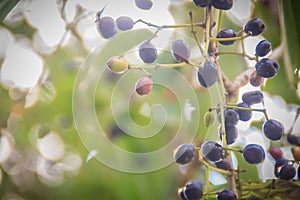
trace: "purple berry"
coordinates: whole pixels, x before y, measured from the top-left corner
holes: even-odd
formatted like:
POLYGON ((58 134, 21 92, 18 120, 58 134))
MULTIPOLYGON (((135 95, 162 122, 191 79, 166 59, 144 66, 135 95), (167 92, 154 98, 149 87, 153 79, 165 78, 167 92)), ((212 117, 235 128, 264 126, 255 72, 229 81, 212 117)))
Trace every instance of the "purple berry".
POLYGON ((280 170, 278 175, 280 179, 287 180, 293 179, 296 174, 296 170, 292 164, 289 164, 287 163, 283 165, 280 170))
POLYGON ((209 5, 211 0, 193 0, 193 2, 194 2, 196 6, 201 7, 205 7, 209 5))
POLYGON ((254 104, 261 103, 263 100, 263 94, 259 91, 250 91, 248 92, 247 92, 242 95, 242 99, 246 104, 250 106, 254 104))
POLYGON ((227 10, 231 9, 233 5, 233 0, 212 0, 212 4, 216 9, 227 10))
POLYGON ((144 62, 149 64, 154 62, 157 58, 157 51, 154 45, 147 41, 146 42, 140 45, 139 48, 139 55, 140 57, 144 62))
POLYGON ((205 62, 203 69, 202 67, 198 67, 198 71, 197 76, 199 81, 202 86, 206 88, 212 86, 218 79, 218 71, 216 66, 215 63, 209 61, 205 62))
POLYGON ((184 195, 187 200, 198 200, 202 198, 203 194, 203 183, 197 180, 193 180, 186 183, 184 190, 184 195))
POLYGON ((98 20, 98 29, 101 34, 103 38, 107 39, 111 37, 117 33, 117 31, 114 19, 110 17, 103 17, 99 19, 98 20))
POLYGON ((270 148, 269 151, 270 155, 276 160, 280 158, 282 158, 283 154, 282 150, 279 148, 277 148, 273 147, 275 148, 270 148))
POLYGON ((277 178, 279 174, 278 173, 282 166, 288 163, 288 160, 282 157, 277 159, 276 160, 274 168, 274 173, 277 178))
POLYGON ((225 154, 225 152, 221 145, 218 144, 218 143, 210 141, 208 141, 202 144, 202 155, 207 159, 213 162, 217 162, 224 158, 225 154))
MULTIPOLYGON (((236 37, 236 33, 233 30, 229 29, 225 29, 221 30, 217 35, 217 38, 231 38, 236 37)), ((219 41, 220 44, 226 45, 230 45, 235 43, 235 40, 231 40, 229 41, 219 41)))
MULTIPOLYGON (((236 140, 238 136, 238 132, 237 128, 233 125, 228 125, 230 126, 225 126, 226 137, 226 141, 228 145, 233 144, 236 140)), ((220 125, 219 132, 220 138, 222 141, 222 128, 220 125)))
POLYGON ((289 144, 294 145, 299 145, 300 144, 299 139, 296 135, 292 134, 288 134, 287 136, 287 140, 289 144))
POLYGON ((121 16, 122 17, 118 17, 116 20, 116 22, 118 29, 125 31, 125 30, 129 30, 133 28, 134 23, 132 19, 132 18, 125 16, 121 16))
POLYGON ((247 162, 251 164, 258 164, 263 162, 265 158, 265 152, 263 148, 259 145, 255 144, 250 144, 246 146, 243 151, 243 156, 246 161, 247 162))
POLYGON ((261 76, 262 77, 267 78, 271 78, 275 76, 276 76, 280 68, 280 65, 274 60, 269 59, 267 58, 263 58, 263 59, 256 63, 255 67, 256 69, 257 74, 261 76))
POLYGON ((260 41, 257 45, 255 50, 256 52, 256 56, 264 57, 265 56, 271 51, 272 47, 270 42, 266 40, 264 40, 260 41))
POLYGON ((217 198, 217 200, 237 200, 237 197, 232 191, 228 190, 222 190, 222 191, 218 193, 217 198))
POLYGON ((279 122, 271 119, 272 120, 267 120, 263 125, 263 131, 266 137, 271 140, 276 141, 280 140, 282 137, 284 133, 284 129, 283 125, 279 122))
POLYGON ((135 3, 137 7, 143 10, 150 10, 153 4, 154 3, 150 0, 135 0, 135 3))
POLYGON ((194 159, 195 155, 195 153, 194 146, 191 144, 183 144, 179 146, 178 146, 176 150, 174 152, 174 156, 173 156, 176 162, 176 163, 181 164, 186 164, 190 162, 194 159))
MULTIPOLYGON (((239 120, 243 121, 247 121, 251 119, 252 115, 252 111, 251 110, 247 110, 237 109, 235 110, 237 111, 239 116, 239 120)), ((251 107, 247 104, 243 102, 240 103, 236 105, 239 107, 248 108, 249 108, 251 107)))
POLYGON ((265 27, 265 26, 262 20, 258 18, 254 18, 256 19, 253 19, 247 22, 247 24, 245 26, 244 31, 247 35, 250 31, 252 34, 252 36, 256 36, 262 33, 265 27))
POLYGON ((175 40, 174 42, 173 40, 172 47, 172 54, 175 59, 179 62, 187 62, 190 56, 190 50, 186 43, 182 40, 175 40))
POLYGON ((231 166, 229 160, 225 158, 226 159, 223 159, 215 163, 215 165, 217 168, 229 171, 231 170, 231 166))

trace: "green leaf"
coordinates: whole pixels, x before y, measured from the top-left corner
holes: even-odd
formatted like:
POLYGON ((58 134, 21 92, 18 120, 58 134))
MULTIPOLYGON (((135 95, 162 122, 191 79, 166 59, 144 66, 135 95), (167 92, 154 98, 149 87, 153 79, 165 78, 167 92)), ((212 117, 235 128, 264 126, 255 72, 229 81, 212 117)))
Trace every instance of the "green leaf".
POLYGON ((14 7, 20 0, 1 0, 0 3, 0 22, 2 23, 3 21, 7 15, 14 7))

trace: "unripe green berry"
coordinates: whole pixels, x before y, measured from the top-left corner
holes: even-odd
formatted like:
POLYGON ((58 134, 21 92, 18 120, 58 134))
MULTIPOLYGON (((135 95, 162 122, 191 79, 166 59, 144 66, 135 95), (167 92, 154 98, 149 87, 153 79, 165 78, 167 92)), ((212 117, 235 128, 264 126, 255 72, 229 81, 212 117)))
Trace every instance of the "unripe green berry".
POLYGON ((208 127, 214 124, 215 120, 215 115, 211 112, 206 112, 204 115, 204 123, 206 127, 208 127))
POLYGON ((108 60, 107 65, 108 69, 113 72, 119 74, 121 74, 128 70, 129 66, 130 66, 128 62, 124 57, 118 56, 114 56, 112 57, 108 60))

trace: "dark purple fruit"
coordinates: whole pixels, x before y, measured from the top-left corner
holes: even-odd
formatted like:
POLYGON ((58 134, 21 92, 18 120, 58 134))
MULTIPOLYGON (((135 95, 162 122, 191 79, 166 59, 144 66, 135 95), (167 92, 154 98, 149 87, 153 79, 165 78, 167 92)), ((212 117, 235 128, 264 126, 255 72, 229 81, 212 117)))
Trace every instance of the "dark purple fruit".
POLYGON ((245 92, 242 96, 242 98, 243 102, 244 102, 250 106, 254 104, 261 103, 263 100, 263 94, 259 91, 248 91, 250 92, 245 92))
POLYGON ((172 54, 175 59, 179 62, 187 62, 190 56, 190 50, 186 43, 182 40, 178 39, 180 40, 177 40, 173 41, 172 46, 172 54))
POLYGON ((256 69, 257 74, 265 78, 271 78, 277 75, 278 72, 280 68, 279 64, 274 60, 269 59, 267 58, 263 58, 263 59, 256 63, 255 67, 256 69))
POLYGON ((225 154, 225 152, 221 145, 218 144, 218 143, 210 141, 208 141, 202 144, 202 155, 207 159, 213 162, 217 162, 224 158, 225 154))
POLYGON ((274 167, 274 173, 277 178, 279 174, 278 173, 283 165, 284 165, 288 163, 288 160, 282 157, 277 159, 276 160, 274 167))
POLYGON ((280 158, 282 158, 283 154, 282 150, 279 148, 277 148, 273 147, 275 148, 270 148, 269 151, 270 155, 276 160, 280 158))
POLYGON ((287 180, 293 179, 296 174, 296 170, 292 164, 289 164, 287 163, 283 165, 280 170, 278 175, 280 179, 287 180))
POLYGON ((254 19, 253 19, 247 22, 246 26, 245 24, 244 32, 247 34, 251 33, 252 36, 256 36, 262 33, 265 27, 265 26, 262 20, 258 18, 254 19))
POLYGON ((137 82, 135 86, 135 91, 136 89, 137 94, 142 95, 140 96, 146 95, 150 93, 153 87, 153 82, 151 78, 149 77, 143 77, 141 78, 137 81, 137 82))
POLYGON ((256 52, 256 56, 264 57, 265 56, 271 51, 272 47, 270 42, 266 40, 264 40, 260 41, 257 45, 255 50, 256 52))
POLYGON ((233 0, 212 0, 212 4, 216 9, 227 10, 231 9, 233 5, 233 0))
POLYGON ((193 0, 193 2, 194 2, 196 6, 201 7, 205 7, 209 5, 211 0, 193 0))
POLYGON ((222 190, 222 191, 218 193, 217 198, 217 200, 237 200, 237 197, 232 191, 228 190, 222 190))
POLYGON ((122 17, 118 17, 116 20, 116 22, 118 29, 125 31, 125 30, 129 30, 133 28, 134 23, 132 19, 132 18, 125 16, 121 16, 122 17))
POLYGON ((154 3, 150 0, 135 0, 135 3, 137 7, 143 10, 150 10, 153 4, 154 3))
POLYGON ((292 134, 288 134, 287 136, 287 140, 289 144, 294 145, 299 145, 300 144, 299 139, 296 135, 292 134))
POLYGON ((243 151, 243 156, 246 161, 247 162, 251 164, 258 164, 263 162, 265 158, 265 152, 263 148, 259 145, 255 144, 250 144, 246 146, 243 151))
POLYGON ((140 57, 144 62, 149 64, 154 62, 157 58, 157 51, 154 45, 149 42, 146 42, 142 44, 139 47, 139 55, 140 57))
POLYGON ((183 144, 179 146, 178 146, 176 150, 175 149, 174 154, 173 156, 176 162, 176 163, 181 164, 186 164, 190 162, 194 159, 195 155, 195 150, 193 145, 191 144, 183 144))
POLYGON ((181 200, 187 200, 184 195, 184 188, 179 188, 178 191, 178 196, 179 196, 181 200))
MULTIPOLYGON (((233 30, 229 29, 225 29, 221 30, 217 35, 217 38, 231 38, 236 37, 236 33, 233 30)), ((231 45, 235 43, 235 40, 231 40, 229 41, 219 41, 220 44, 227 45, 231 45)))
POLYGON ((103 17, 99 19, 98 20, 98 29, 101 34, 103 38, 107 39, 111 37, 117 33, 116 25, 114 19, 110 17, 103 17))
MULTIPOLYGON (((237 111, 235 109, 227 108, 224 110, 225 124, 227 126, 232 126, 237 124, 239 120, 239 116, 237 111)), ((218 119, 221 124, 221 113, 219 113, 218 118, 218 119)))
POLYGON ((231 166, 229 160, 225 158, 226 159, 223 159, 215 163, 215 165, 217 168, 229 171, 231 171, 231 166))
POLYGON ((202 198, 203 194, 203 183, 197 180, 193 180, 186 183, 184 190, 184 195, 187 200, 200 200, 202 198))
MULTIPOLYGON (((236 140, 238 136, 238 132, 237 128, 233 125, 228 125, 230 126, 225 126, 226 137, 226 141, 228 145, 233 144, 236 140)), ((220 125, 219 131, 219 135, 221 140, 222 140, 222 128, 220 125)))
POLYGON ((197 76, 199 81, 202 86, 206 88, 212 86, 218 79, 218 71, 216 66, 215 63, 209 61, 205 62, 203 69, 202 67, 198 67, 198 71, 197 76))
POLYGON ((272 120, 268 120, 262 125, 263 131, 264 133, 267 138, 274 141, 277 141, 281 139, 284 133, 284 129, 283 125, 279 122, 271 119, 272 120))
MULTIPOLYGON (((239 120, 243 121, 247 121, 251 119, 252 115, 252 111, 250 110, 248 110, 236 109, 238 113, 239 117, 239 120)), ((249 108, 250 108, 250 106, 244 102, 240 102, 242 103, 237 104, 238 107, 249 108)))

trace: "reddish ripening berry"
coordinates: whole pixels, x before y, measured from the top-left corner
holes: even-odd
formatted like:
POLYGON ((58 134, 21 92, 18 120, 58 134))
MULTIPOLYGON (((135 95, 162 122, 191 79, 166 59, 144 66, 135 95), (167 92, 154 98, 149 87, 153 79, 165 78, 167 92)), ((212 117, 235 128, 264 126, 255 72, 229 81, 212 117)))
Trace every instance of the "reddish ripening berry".
POLYGON ((215 165, 217 168, 229 171, 231 171, 231 166, 229 160, 225 158, 226 159, 223 159, 215 163, 215 165))
POLYGON ((135 87, 137 94, 138 94, 142 96, 146 95, 150 93, 153 87, 153 82, 151 78, 149 77, 143 77, 139 79, 136 83, 135 87))
POLYGON ((283 155, 283 153, 281 149, 279 148, 270 148, 269 151, 270 155, 276 160, 282 157, 283 155))

